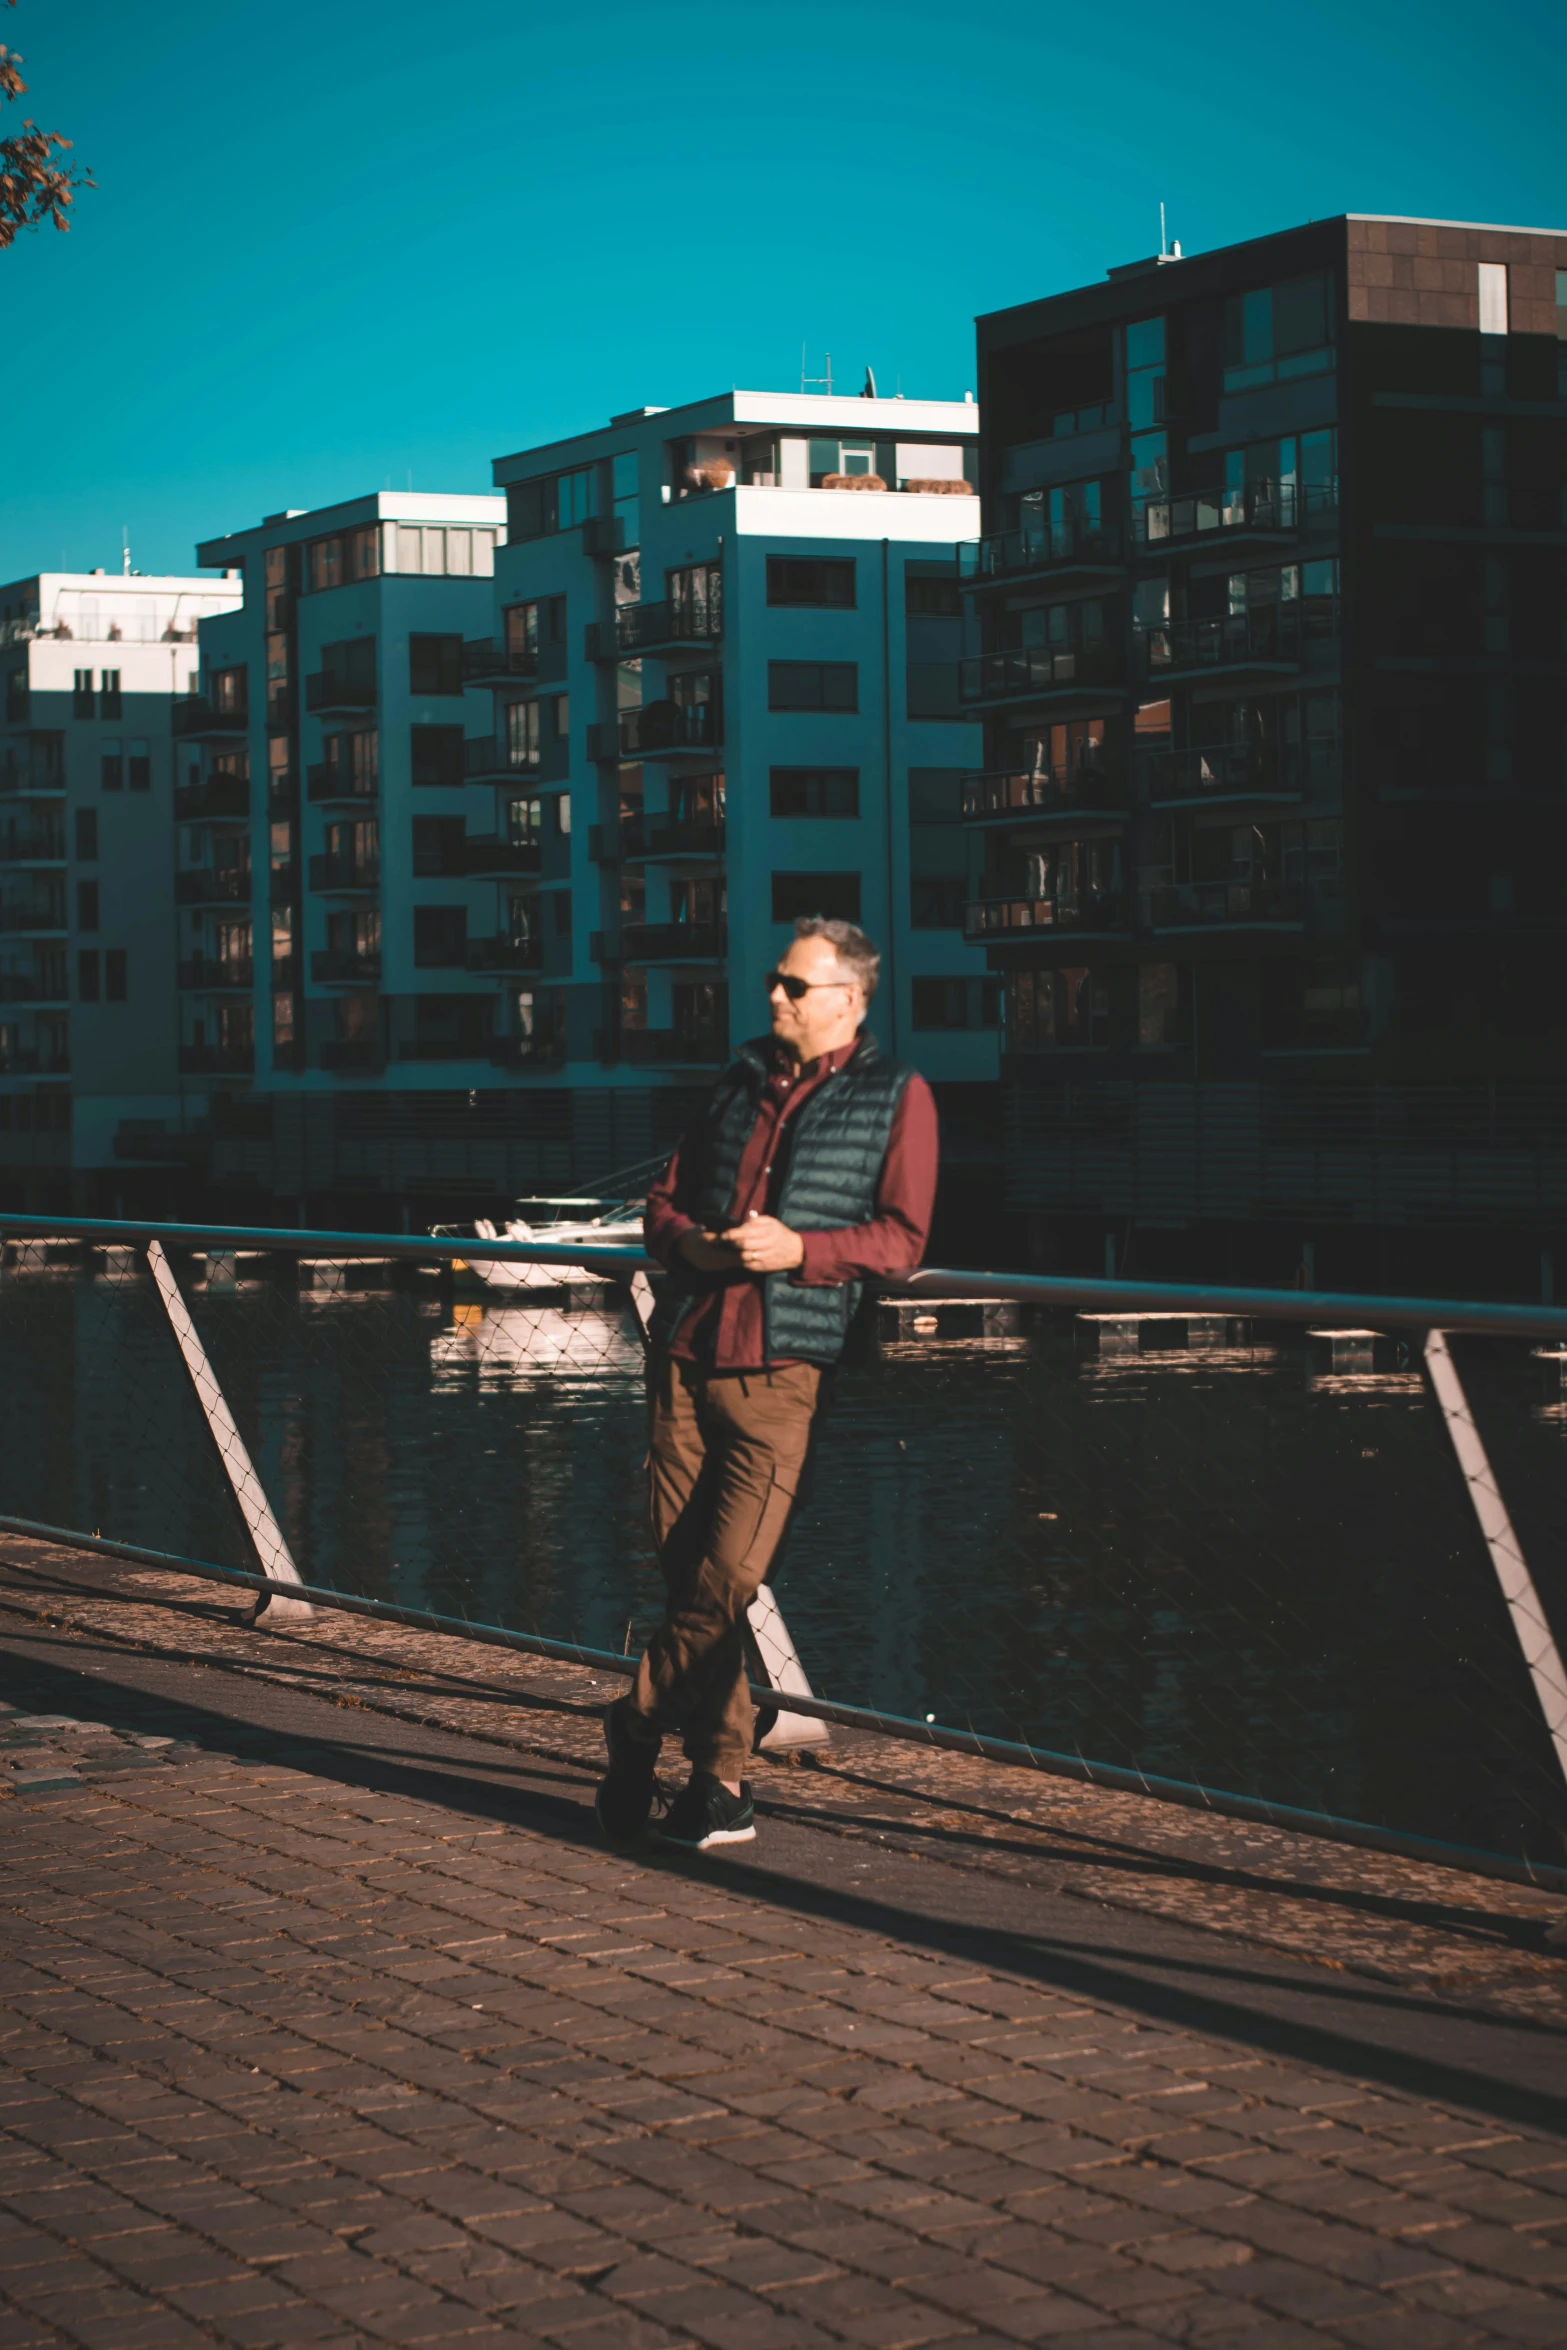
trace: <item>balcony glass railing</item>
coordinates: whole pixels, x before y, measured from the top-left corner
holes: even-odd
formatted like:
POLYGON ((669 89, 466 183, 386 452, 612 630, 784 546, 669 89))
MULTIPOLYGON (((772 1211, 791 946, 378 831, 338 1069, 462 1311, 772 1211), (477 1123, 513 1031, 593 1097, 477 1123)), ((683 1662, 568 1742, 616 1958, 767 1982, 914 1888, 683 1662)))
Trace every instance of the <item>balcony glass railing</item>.
POLYGON ((700 607, 664 600, 620 606, 615 613, 613 642, 614 650, 623 657, 667 645, 702 645, 718 641, 722 635, 722 610, 717 598, 700 607))
POLYGON ((181 905, 249 903, 252 884, 250 867, 202 867, 178 872, 175 877, 175 903, 181 905))
POLYGON ((381 953, 379 947, 368 949, 330 947, 312 951, 310 958, 311 977, 317 984, 369 984, 379 980, 381 969, 381 953))
POLYGON ((305 680, 305 707, 311 712, 368 710, 375 707, 379 695, 375 679, 354 678, 335 671, 324 671, 308 675, 305 680))
POLYGON ((312 804, 372 800, 377 797, 379 786, 378 774, 355 773, 352 768, 336 762, 312 764, 307 770, 307 797, 312 804))
POLYGON ((189 1075, 243 1075, 252 1073, 254 1068, 254 1050, 252 1044, 182 1044, 179 1048, 178 1060, 181 1073, 189 1075))
POLYGON ((715 750, 723 743, 722 702, 716 695, 708 701, 682 705, 668 699, 619 712, 615 719, 596 723, 590 730, 590 754, 597 759, 630 759, 715 750))
POLYGON ((198 695, 176 699, 172 706, 172 730, 176 739, 198 739, 209 737, 244 735, 249 729, 248 707, 217 709, 204 697, 198 695))
POLYGON ((1069 566, 1117 566, 1122 552, 1121 531, 1115 523, 1070 519, 1061 521, 1026 524, 959 545, 957 552, 959 581, 966 587, 1069 566))
POLYGON ((309 862, 309 886, 314 891, 337 894, 373 891, 380 886, 381 864, 379 857, 351 858, 328 851, 310 856, 309 862))
POLYGON ((1149 677, 1205 670, 1241 669, 1259 665, 1293 667, 1333 643, 1339 633, 1336 601, 1325 598, 1267 604, 1249 612, 1174 622, 1144 632, 1144 661, 1149 677))
POLYGON ((467 968, 474 972, 528 972, 543 969, 543 940, 536 936, 520 938, 503 935, 469 937, 467 944, 467 968))
POLYGON ((620 936, 620 950, 623 960, 640 963, 659 962, 712 961, 727 954, 727 924, 723 921, 666 922, 624 924, 620 936))
POLYGON ((566 675, 566 648, 563 640, 546 640, 536 645, 510 644, 494 638, 463 643, 462 672, 464 683, 552 682, 566 675))
POLYGON ((64 831, 50 826, 0 829, 0 864, 64 863, 68 860, 64 831))
POLYGON ((499 835, 468 835, 464 841, 461 871, 468 877, 500 877, 537 875, 542 867, 542 845, 537 841, 514 841, 499 835))
POLYGON ((1288 479, 1255 481, 1240 487, 1196 491, 1150 501, 1133 512, 1134 537, 1148 544, 1174 544, 1191 539, 1241 533, 1287 533, 1310 527, 1336 514, 1338 503, 1338 481, 1304 485, 1288 479))
POLYGON ((1117 684, 1119 663, 1109 644, 1099 643, 1073 648, 1027 647, 966 657, 959 664, 959 699, 967 704, 1035 695, 1117 684))
POLYGON ((977 822, 1088 809, 1117 810, 1129 804, 1129 790, 1124 778, 1113 766, 1085 761, 1072 768, 988 772, 964 776, 962 786, 962 812, 965 820, 977 822))
POLYGON ((173 809, 176 822, 247 820, 250 812, 249 785, 243 777, 215 776, 195 785, 175 788, 173 809))
POLYGON ((253 984, 253 961, 247 957, 215 958, 200 954, 180 959, 177 965, 177 985, 182 989, 204 992, 249 991, 253 984))
POLYGON ((1113 931, 1126 928, 1124 894, 1118 891, 1037 897, 1017 897, 972 901, 965 907, 964 930, 969 939, 993 939, 1002 934, 1045 931, 1113 931))
POLYGON ((1307 891, 1301 882, 1262 880, 1154 884, 1142 892, 1144 922, 1154 928, 1225 925, 1300 924, 1306 919, 1307 891))
POLYGON ((727 1040, 712 1031, 683 1028, 659 1029, 621 1028, 618 1038, 601 1031, 595 1038, 595 1056, 605 1063, 616 1059, 632 1065, 682 1063, 698 1066, 720 1065, 728 1058, 727 1040))
POLYGON ((1150 755, 1148 766, 1149 794, 1153 803, 1216 796, 1295 797, 1328 793, 1337 787, 1342 769, 1337 742, 1325 740, 1305 744, 1221 746, 1164 751, 1150 755))

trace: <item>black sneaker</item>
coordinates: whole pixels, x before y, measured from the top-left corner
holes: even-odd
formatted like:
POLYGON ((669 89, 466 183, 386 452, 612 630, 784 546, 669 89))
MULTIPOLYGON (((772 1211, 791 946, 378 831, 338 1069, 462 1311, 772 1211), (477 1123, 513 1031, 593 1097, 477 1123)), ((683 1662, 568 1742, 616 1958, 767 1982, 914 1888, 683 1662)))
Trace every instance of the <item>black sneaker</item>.
POLYGON ((610 1765, 596 1792, 595 1815, 602 1834, 611 1845, 630 1845, 639 1840, 646 1828, 655 1796, 655 1773, 661 1740, 636 1737, 627 1724, 629 1701, 623 1697, 609 1706, 603 1720, 610 1765))
POLYGON ((656 1832, 661 1842, 699 1853, 716 1847, 755 1840, 755 1831, 751 1784, 742 1781, 739 1797, 730 1794, 719 1778, 699 1771, 677 1797, 656 1832))

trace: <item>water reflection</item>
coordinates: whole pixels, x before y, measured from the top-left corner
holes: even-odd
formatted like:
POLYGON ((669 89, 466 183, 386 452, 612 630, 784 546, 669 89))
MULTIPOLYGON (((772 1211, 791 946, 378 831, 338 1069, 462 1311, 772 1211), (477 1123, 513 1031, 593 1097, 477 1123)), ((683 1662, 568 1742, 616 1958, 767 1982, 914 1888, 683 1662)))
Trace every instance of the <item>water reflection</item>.
MULTIPOLYGON (((1335 1366, 1292 1330, 1198 1332, 1200 1344, 1088 1353, 1063 1319, 989 1335, 947 1320, 934 1334, 895 1324, 872 1359, 840 1374, 776 1585, 806 1670, 825 1693, 1398 1824, 1466 1841, 1559 1854, 1563 1796, 1464 1491, 1416 1365, 1335 1366)), ((275 1277, 190 1293, 198 1327, 296 1556, 310 1579, 618 1648, 659 1602, 644 1520, 640 1339, 629 1307, 457 1297, 397 1273, 380 1286, 297 1289, 275 1277)), ((190 1388, 139 1262, 101 1260, 91 1278, 53 1261, 0 1274, 0 1503, 8 1511, 230 1563, 249 1564, 245 1540, 190 1388)), ((1464 1340, 1458 1359, 1547 1611, 1567 1633, 1561 1361, 1464 1340)))

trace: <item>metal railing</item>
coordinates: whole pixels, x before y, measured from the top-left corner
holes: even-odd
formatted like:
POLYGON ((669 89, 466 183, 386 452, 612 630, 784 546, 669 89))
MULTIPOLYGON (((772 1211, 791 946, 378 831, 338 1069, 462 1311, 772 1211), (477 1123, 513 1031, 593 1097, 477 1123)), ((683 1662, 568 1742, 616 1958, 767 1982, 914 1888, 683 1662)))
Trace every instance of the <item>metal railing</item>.
MULTIPOLYGON (((778 1580, 800 1646, 792 1679, 758 1672, 758 1693, 793 1721, 878 1731, 1231 1815, 1567 1890, 1567 1686, 1549 1615, 1567 1585, 1561 1503, 1567 1391, 1567 1307, 930 1269, 882 1291, 871 1361, 844 1370, 819 1450, 818 1483, 778 1580)), ((257 1592, 270 1625, 320 1606, 624 1672, 646 1619, 649 1562, 638 1494, 646 1256, 626 1245, 53 1218, 0 1214, 0 1528, 257 1592)))

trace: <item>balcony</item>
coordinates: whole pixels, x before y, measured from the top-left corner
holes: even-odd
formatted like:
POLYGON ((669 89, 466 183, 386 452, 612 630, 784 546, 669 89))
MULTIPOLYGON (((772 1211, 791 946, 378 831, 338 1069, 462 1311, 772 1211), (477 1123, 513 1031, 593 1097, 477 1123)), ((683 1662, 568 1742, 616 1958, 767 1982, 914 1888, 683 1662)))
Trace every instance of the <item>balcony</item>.
POLYGON ((378 983, 381 972, 381 952, 378 946, 372 949, 330 947, 312 951, 310 958, 310 972, 313 982, 324 985, 349 985, 359 987, 378 983))
POLYGON ((178 960, 176 975, 179 989, 206 993, 250 992, 253 985, 253 962, 249 957, 218 959, 199 954, 178 960))
POLYGON ((515 1035, 491 1040, 488 1056, 492 1065, 502 1070, 526 1073, 557 1071, 565 1066, 564 1041, 557 1037, 536 1038, 515 1035))
MULTIPOLYGON (((254 1047, 249 1044, 181 1044, 178 1053, 179 1072, 186 1075, 233 1076, 252 1075, 254 1070, 254 1047)), ((126 1152, 120 1155, 143 1155, 139 1153, 126 1152)))
POLYGON ((1325 524, 1337 517, 1338 483, 1302 486, 1292 481, 1260 480, 1239 488, 1202 491, 1152 501, 1134 515, 1134 534, 1149 549, 1177 548, 1205 538, 1228 544, 1247 539, 1269 544, 1289 540, 1301 531, 1325 524))
POLYGON ((621 1029, 618 1039, 606 1030, 595 1035, 595 1058, 608 1064, 618 1060, 629 1065, 678 1064, 706 1067, 721 1066, 729 1058, 726 1041, 711 1033, 685 1029, 621 1029))
POLYGON ((182 906, 249 904, 252 890, 252 876, 250 867, 206 867, 177 872, 175 879, 175 903, 182 906))
POLYGON ((467 782, 491 782, 521 785, 554 783, 566 779, 570 770, 569 741, 562 736, 542 742, 532 760, 515 755, 505 739, 486 736, 464 740, 464 775, 467 782))
POLYGON ((0 794, 33 798, 65 794, 66 787, 62 756, 57 743, 46 740, 43 744, 7 743, 0 752, 0 794))
POLYGON ((498 879, 538 875, 542 865, 542 847, 538 842, 515 842, 497 835, 468 835, 464 842, 460 871, 468 878, 494 877, 498 879))
POLYGON ((661 862, 704 864, 722 861, 725 851, 725 824, 713 819, 650 819, 639 815, 622 819, 618 825, 597 825, 590 828, 589 851, 594 861, 632 863, 661 862))
POLYGON ((308 862, 309 885, 312 891, 332 895, 373 894, 380 887, 381 863, 379 857, 352 858, 328 851, 312 855, 308 862))
POLYGON ((39 976, 32 974, 0 974, 0 1004, 16 1004, 34 1007, 63 1007, 69 1004, 69 994, 63 970, 55 977, 39 976))
POLYGON ((64 831, 58 827, 46 825, 41 827, 21 827, 0 833, 0 864, 63 864, 68 861, 64 831))
POLYGON ((611 557, 627 552, 631 543, 623 516, 613 513, 589 517, 582 525, 582 545, 584 553, 591 557, 611 557))
POLYGON ((957 546, 957 564, 960 586, 970 590, 1042 574, 1087 576, 1118 572, 1123 566, 1122 536, 1118 524, 1071 519, 1021 526, 957 546))
POLYGON ((296 797, 296 784, 294 772, 287 768, 270 770, 268 778, 267 807, 269 816, 287 817, 294 812, 296 797))
POLYGON ((1337 636, 1337 609, 1325 600, 1323 610, 1295 601, 1265 605, 1248 612, 1172 623, 1144 632, 1145 665, 1150 681, 1175 682, 1211 674, 1274 673, 1289 674, 1299 670, 1310 646, 1328 646, 1337 636))
POLYGON ((69 928, 63 896, 59 898, 21 899, 0 906, 0 932, 12 935, 66 935, 69 928))
POLYGON ((668 651, 711 646, 722 638, 722 612, 716 604, 700 611, 666 600, 618 606, 612 623, 590 623, 586 633, 586 650, 591 661, 608 661, 668 651))
POLYGON ((71 1063, 68 1050, 41 1051, 33 1048, 11 1047, 0 1053, 0 1076, 27 1075, 65 1075, 70 1073, 71 1063))
POLYGON ((462 676, 466 685, 503 687, 557 682, 565 677, 567 668, 565 641, 553 639, 535 647, 510 647, 501 641, 489 639, 466 642, 463 647, 462 676))
POLYGON ((202 695, 176 698, 172 705, 172 731, 176 740, 231 740, 244 737, 250 728, 248 706, 218 710, 202 695))
POLYGON ((1144 892, 1144 918, 1154 930, 1197 928, 1246 928, 1301 929, 1305 922, 1307 895, 1304 885, 1295 881, 1159 884, 1144 892))
POLYGON ((356 679, 334 671, 325 671, 307 675, 305 682, 305 707, 308 712, 318 715, 353 715, 372 710, 377 706, 378 690, 375 679, 356 679))
POLYGON ((1127 924, 1123 895, 1107 893, 1097 897, 1024 897, 970 901, 964 909, 964 936, 974 943, 1022 942, 1024 934, 1059 933, 1114 935, 1126 932, 1127 924))
POLYGON ((1118 658, 1107 643, 1078 648, 1027 647, 967 657, 959 662, 959 697, 966 704, 990 704, 1051 698, 1062 700, 1121 685, 1118 658))
POLYGON ((224 775, 211 777, 196 785, 176 788, 172 799, 175 822, 199 822, 247 820, 250 812, 249 785, 244 778, 224 775))
POLYGON ((1325 741, 1302 745, 1265 746, 1257 744, 1175 750, 1151 754, 1148 765, 1149 795, 1153 805, 1225 800, 1289 802, 1336 791, 1341 777, 1338 744, 1325 741))
POLYGON ((664 922, 624 924, 620 936, 620 960, 639 964, 707 962, 722 960, 727 956, 727 924, 723 921, 664 922))
POLYGON ((335 761, 309 765, 306 781, 308 802, 315 805, 349 804, 362 805, 376 801, 379 788, 378 777, 358 775, 335 761))
POLYGON ((1035 817, 1064 816, 1084 812, 1126 813, 1130 805, 1130 790, 1124 777, 1109 767, 1084 762, 1073 768, 1015 772, 995 771, 964 776, 962 784, 962 814, 966 823, 999 824, 1035 817))
POLYGON ((269 865, 269 897, 271 904, 287 903, 296 894, 298 878, 298 867, 291 858, 269 865))
POLYGON ((319 1047, 319 1065, 322 1070, 341 1075, 378 1076, 385 1072, 385 1051, 380 1038, 342 1038, 324 1040, 319 1047))
POLYGON ((287 732, 293 724, 295 715, 295 697, 292 684, 286 681, 275 681, 269 686, 265 717, 266 731, 271 734, 287 732))
POLYGON ((543 969, 543 943, 540 937, 520 938, 495 935, 469 938, 467 944, 467 968, 473 973, 520 973, 537 972, 543 969))
POLYGON ((722 701, 714 700, 682 706, 666 699, 619 712, 615 719, 593 723, 589 729, 589 755, 598 762, 686 756, 714 752, 723 746, 722 701))

